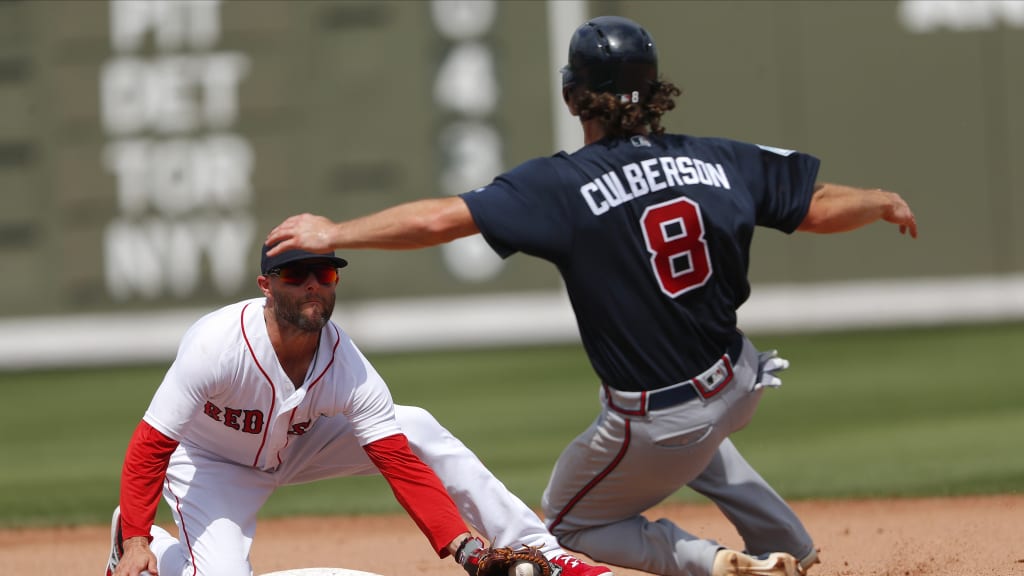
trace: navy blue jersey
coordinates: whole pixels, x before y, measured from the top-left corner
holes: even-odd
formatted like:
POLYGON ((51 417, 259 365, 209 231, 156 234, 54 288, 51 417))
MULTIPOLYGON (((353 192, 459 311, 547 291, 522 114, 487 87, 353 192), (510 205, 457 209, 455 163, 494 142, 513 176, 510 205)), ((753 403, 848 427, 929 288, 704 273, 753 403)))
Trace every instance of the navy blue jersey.
POLYGON ((485 239, 502 258, 520 251, 552 262, 560 270, 576 316, 582 341, 594 369, 606 385, 628 391, 656 389, 692 378, 713 364, 737 338, 737 309, 749 297, 748 266, 750 246, 755 224, 793 233, 807 213, 820 161, 809 155, 724 139, 665 135, 602 140, 572 153, 530 160, 502 175, 487 186, 462 195, 485 239))

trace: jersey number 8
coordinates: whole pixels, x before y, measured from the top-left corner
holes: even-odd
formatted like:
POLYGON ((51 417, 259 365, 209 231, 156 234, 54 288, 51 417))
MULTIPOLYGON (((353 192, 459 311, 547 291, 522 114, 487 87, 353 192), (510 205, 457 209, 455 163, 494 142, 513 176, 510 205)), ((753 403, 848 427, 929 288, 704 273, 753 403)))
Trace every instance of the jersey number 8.
POLYGON ((691 200, 683 197, 648 207, 639 219, 647 248, 651 255, 650 260, 653 271, 663 293, 673 298, 706 284, 712 274, 709 251, 705 236, 705 231, 699 206, 691 200))

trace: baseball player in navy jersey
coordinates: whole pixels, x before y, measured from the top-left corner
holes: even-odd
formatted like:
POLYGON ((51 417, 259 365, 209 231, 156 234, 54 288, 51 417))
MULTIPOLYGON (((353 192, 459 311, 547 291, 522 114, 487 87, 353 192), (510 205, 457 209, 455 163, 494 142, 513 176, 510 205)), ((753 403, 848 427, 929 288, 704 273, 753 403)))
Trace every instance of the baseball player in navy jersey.
POLYGON ((584 563, 562 549, 539 517, 489 472, 471 451, 421 408, 395 405, 384 381, 342 329, 331 321, 340 269, 348 263, 329 251, 288 250, 269 257, 264 247, 258 285, 264 296, 231 304, 199 319, 184 335, 177 354, 130 441, 123 466, 120 505, 113 513, 107 576, 252 576, 249 557, 258 511, 277 487, 335 477, 380 473, 441 558, 450 554, 473 576, 486 545, 470 533, 463 518, 496 547, 536 546, 562 576, 611 576, 609 569, 584 563), (179 528, 177 538, 153 522, 161 491, 179 528))
POLYGON ((663 133, 660 116, 674 108, 679 89, 658 76, 655 42, 640 25, 623 17, 594 17, 577 29, 571 39, 568 64, 562 71, 562 94, 570 112, 581 120, 585 146, 574 152, 529 160, 478 189, 459 196, 410 202, 340 224, 310 213, 289 218, 269 233, 267 242, 283 249, 379 248, 400 249, 422 248, 479 232, 502 258, 521 252, 550 261, 560 271, 576 317, 583 346, 598 377, 601 409, 593 424, 566 447, 556 463, 541 502, 548 526, 563 545, 607 563, 668 576, 744 574, 801 575, 818 559, 814 542, 790 507, 746 461, 728 437, 749 422, 765 388, 782 384, 776 373, 789 365, 773 352, 759 352, 737 327, 737 310, 749 296, 748 264, 755 225, 791 232, 836 233, 884 220, 916 238, 916 219, 906 202, 896 193, 817 182, 819 159, 804 153, 723 139, 663 133), (643 513, 685 485, 710 498, 732 522, 746 545, 741 552, 689 533, 666 518, 651 522, 643 513))

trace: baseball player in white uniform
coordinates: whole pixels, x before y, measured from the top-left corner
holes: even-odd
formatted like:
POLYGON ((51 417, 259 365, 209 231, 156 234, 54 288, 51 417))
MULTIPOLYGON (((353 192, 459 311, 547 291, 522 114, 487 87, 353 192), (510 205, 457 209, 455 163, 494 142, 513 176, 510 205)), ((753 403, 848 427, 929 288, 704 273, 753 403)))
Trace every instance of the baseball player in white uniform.
POLYGON ((484 544, 466 528, 466 522, 495 546, 530 546, 539 547, 554 567, 569 576, 610 576, 608 568, 586 564, 562 550, 537 515, 486 469, 476 456, 422 408, 395 405, 384 381, 344 331, 331 321, 339 270, 348 263, 337 256, 292 250, 270 257, 264 247, 258 284, 264 296, 228 305, 199 319, 184 335, 177 354, 129 443, 122 471, 120 505, 113 514, 111 554, 106 567, 106 576, 137 576, 147 573, 164 576, 250 576, 253 570, 249 558, 258 512, 276 487, 335 477, 381 473, 441 558, 450 554, 473 575, 473 556, 484 544), (177 537, 153 523, 161 491, 177 524, 177 537))

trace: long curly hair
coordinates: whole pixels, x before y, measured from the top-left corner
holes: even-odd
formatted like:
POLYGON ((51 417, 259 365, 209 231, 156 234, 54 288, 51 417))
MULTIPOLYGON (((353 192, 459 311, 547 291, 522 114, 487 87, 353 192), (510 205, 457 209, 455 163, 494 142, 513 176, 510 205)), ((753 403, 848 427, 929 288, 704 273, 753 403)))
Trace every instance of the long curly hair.
POLYGON ((665 128, 661 126, 661 117, 676 106, 675 98, 682 93, 680 89, 670 82, 663 79, 655 82, 645 103, 621 102, 616 95, 609 93, 597 93, 581 88, 570 91, 569 95, 583 120, 600 119, 604 125, 607 136, 615 138, 625 137, 640 133, 662 134, 665 128))

